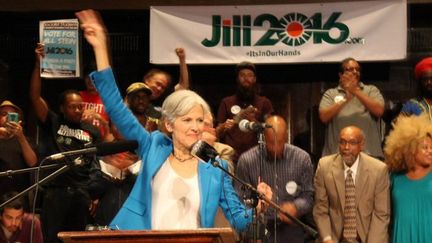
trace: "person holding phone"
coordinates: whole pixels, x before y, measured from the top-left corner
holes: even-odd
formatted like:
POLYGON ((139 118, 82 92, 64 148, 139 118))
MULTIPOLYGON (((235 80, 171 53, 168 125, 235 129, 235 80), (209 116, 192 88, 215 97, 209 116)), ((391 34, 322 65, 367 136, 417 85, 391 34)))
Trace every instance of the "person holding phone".
POLYGON ((365 85, 361 80, 361 65, 353 58, 347 58, 342 61, 339 72, 339 86, 329 89, 324 93, 319 106, 319 116, 321 121, 327 125, 326 130, 325 142, 322 154, 323 156, 333 154, 338 151, 339 134, 341 129, 347 126, 356 126, 365 132, 366 141, 365 148, 365 152, 377 158, 383 158, 381 132, 379 121, 384 112, 384 98, 376 86, 372 85, 365 85))
MULTIPOLYGON (((6 100, 0 104, 0 171, 23 169, 29 167, 34 167, 37 163, 37 157, 34 148, 24 134, 22 124, 22 120, 23 114, 21 109, 10 101, 6 100)), ((28 174, 22 174, 9 177, 0 177, 0 196, 1 196, 10 191, 21 191, 27 188, 30 184, 30 178, 28 174)))

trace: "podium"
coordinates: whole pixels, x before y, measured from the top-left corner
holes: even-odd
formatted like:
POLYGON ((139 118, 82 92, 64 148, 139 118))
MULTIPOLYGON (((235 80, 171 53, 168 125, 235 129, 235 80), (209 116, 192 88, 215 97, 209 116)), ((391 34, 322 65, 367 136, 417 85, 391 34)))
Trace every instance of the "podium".
POLYGON ((231 228, 210 228, 204 229, 184 230, 153 230, 131 231, 110 230, 106 231, 90 231, 68 232, 62 232, 58 233, 58 237, 65 243, 82 243, 86 242, 90 243, 111 243, 115 242, 130 243, 150 243, 148 242, 157 243, 198 243, 234 243, 235 239, 234 234, 231 228))

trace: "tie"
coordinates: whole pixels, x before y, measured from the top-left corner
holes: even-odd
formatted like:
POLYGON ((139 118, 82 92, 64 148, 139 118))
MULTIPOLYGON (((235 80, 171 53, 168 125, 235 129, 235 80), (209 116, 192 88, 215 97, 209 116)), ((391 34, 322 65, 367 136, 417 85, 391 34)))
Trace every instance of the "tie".
POLYGON ((347 172, 347 176, 345 180, 345 197, 344 220, 343 238, 350 242, 355 241, 357 237, 356 226, 356 220, 355 197, 355 187, 354 182, 352 176, 352 171, 349 169, 347 172))

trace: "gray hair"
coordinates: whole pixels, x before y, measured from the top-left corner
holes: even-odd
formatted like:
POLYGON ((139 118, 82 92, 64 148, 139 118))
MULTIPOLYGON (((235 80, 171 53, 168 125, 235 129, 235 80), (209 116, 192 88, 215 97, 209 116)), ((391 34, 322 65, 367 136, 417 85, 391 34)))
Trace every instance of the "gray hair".
POLYGON ((200 96, 196 93, 192 91, 188 90, 180 90, 174 92, 167 97, 164 101, 162 107, 162 119, 172 123, 174 122, 176 118, 187 114, 191 109, 197 105, 199 105, 203 108, 204 114, 210 112, 210 108, 206 101, 200 96))

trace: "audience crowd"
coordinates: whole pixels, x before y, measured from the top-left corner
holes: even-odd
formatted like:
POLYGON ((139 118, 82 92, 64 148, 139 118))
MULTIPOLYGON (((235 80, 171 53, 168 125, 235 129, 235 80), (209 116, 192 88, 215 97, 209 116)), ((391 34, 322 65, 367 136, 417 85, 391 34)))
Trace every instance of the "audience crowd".
MULTIPOLYGON (((85 38, 93 49, 95 60, 86 66, 84 73, 85 91, 66 90, 59 95, 57 114, 42 97, 40 67, 45 54, 43 42, 36 45, 35 63, 29 84, 29 101, 40 128, 39 144, 26 136, 23 110, 8 99, 0 102, 0 204, 10 201, 0 208, 0 242, 61 242, 56 235, 62 231, 82 231, 90 228, 128 230, 153 229, 189 229, 231 226, 237 233, 237 240, 246 242, 256 238, 263 242, 383 242, 432 242, 432 151, 432 56, 421 60, 414 68, 415 78, 420 83, 418 96, 407 101, 393 123, 392 129, 386 139, 379 122, 385 110, 383 96, 376 86, 364 83, 360 62, 351 57, 341 60, 338 86, 325 91, 319 105, 319 118, 326 127, 324 148, 316 169, 309 154, 299 147, 289 144, 287 118, 274 112, 272 101, 260 93, 256 66, 249 61, 240 62, 235 69, 236 92, 222 99, 214 116, 205 98, 190 90, 189 70, 186 61, 186 50, 177 47, 174 51, 179 59, 180 73, 178 83, 173 85, 171 75, 159 69, 149 70, 140 82, 132 82, 121 97, 113 74, 107 30, 98 12, 91 10, 76 12, 85 38), (70 168, 40 187, 39 200, 32 201, 34 194, 26 194, 13 200, 8 200, 34 183, 34 174, 4 174, 11 171, 42 165, 68 163, 70 168), (104 156, 88 155, 67 156, 61 161, 43 159, 53 154, 81 149, 104 142, 120 141, 125 139, 138 141, 138 149, 104 156), (215 163, 255 188, 251 190, 219 168, 215 167, 215 163), (319 233, 315 236, 298 224, 299 219, 319 233), (269 206, 270 200, 280 207, 281 212, 269 206), (32 207, 38 208, 37 214, 27 213, 32 207), (171 94, 166 93, 169 86, 176 86, 171 94), (200 148, 209 158, 199 157, 200 148)), ((40 172, 42 177, 48 175, 52 170, 40 172)))

